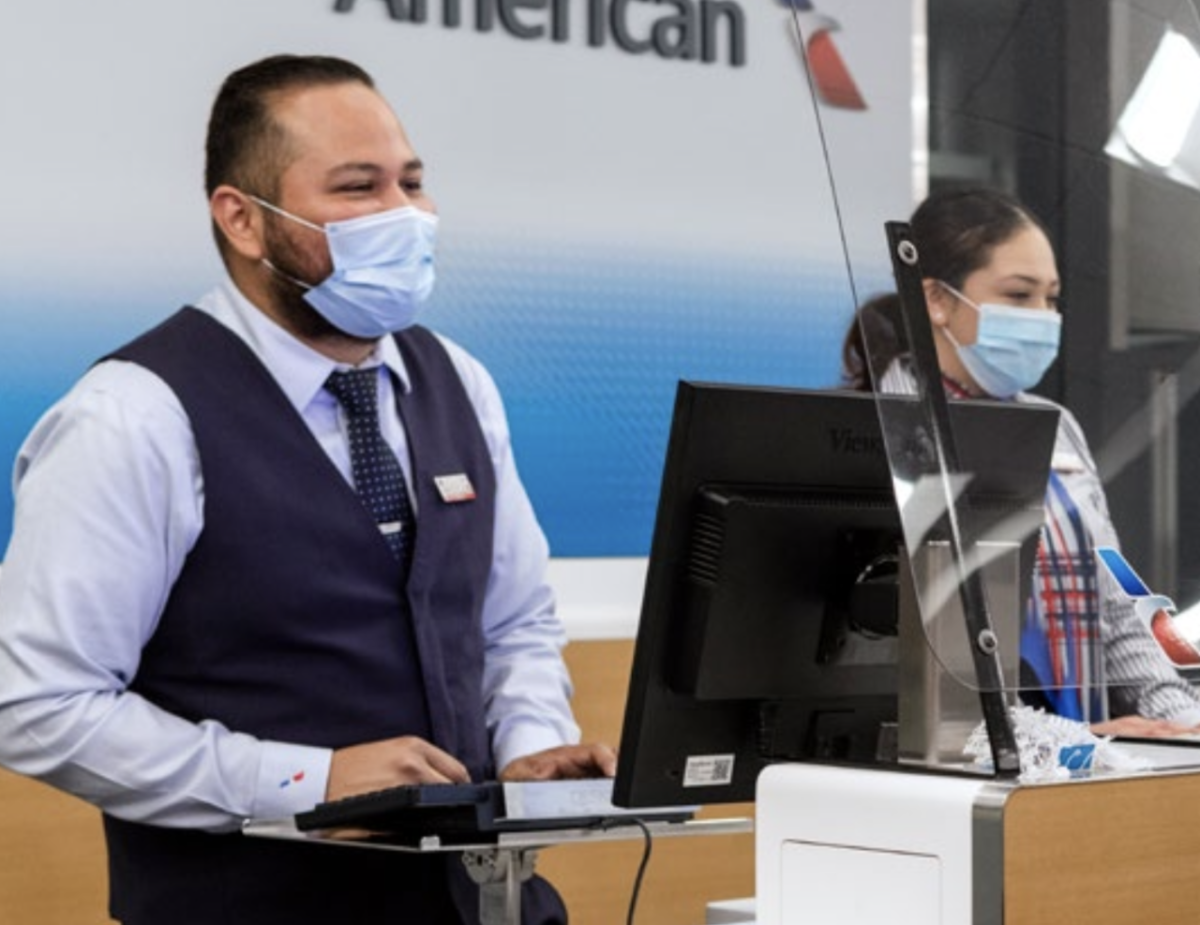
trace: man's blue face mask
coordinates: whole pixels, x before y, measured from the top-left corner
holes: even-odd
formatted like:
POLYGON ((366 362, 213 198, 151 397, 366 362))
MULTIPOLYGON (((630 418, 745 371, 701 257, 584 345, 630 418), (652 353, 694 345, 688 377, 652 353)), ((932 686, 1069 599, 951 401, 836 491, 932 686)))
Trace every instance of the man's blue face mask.
POLYGON ((431 293, 435 277, 433 257, 438 217, 411 206, 371 214, 348 220, 316 225, 252 195, 250 199, 269 210, 325 234, 333 264, 332 274, 315 286, 282 273, 265 258, 267 267, 305 289, 304 299, 338 330, 358 338, 375 339, 413 325, 421 306, 431 293))
POLYGON ((950 285, 941 282, 946 290, 980 313, 975 343, 968 345, 959 344, 947 328, 940 328, 954 346, 966 370, 985 392, 996 398, 1007 398, 1036 386, 1058 354, 1061 334, 1062 317, 1057 311, 1023 308, 991 303, 977 304, 950 285))

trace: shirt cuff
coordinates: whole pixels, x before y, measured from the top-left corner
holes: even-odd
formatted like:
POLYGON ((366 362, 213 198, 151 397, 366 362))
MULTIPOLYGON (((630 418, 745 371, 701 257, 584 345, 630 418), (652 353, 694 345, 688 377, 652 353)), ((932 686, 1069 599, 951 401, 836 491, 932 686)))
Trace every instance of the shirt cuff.
POLYGON ((578 730, 572 735, 564 736, 562 730, 534 723, 527 723, 509 729, 503 737, 498 737, 493 745, 493 751, 497 776, 510 763, 519 758, 549 749, 571 744, 577 744, 579 740, 578 730))
POLYGON ((277 742, 264 742, 259 772, 253 818, 266 820, 286 818, 308 810, 325 800, 332 754, 332 750, 277 742))
POLYGON ((1169 717, 1170 721, 1190 727, 1200 727, 1200 705, 1186 709, 1174 714, 1169 717))

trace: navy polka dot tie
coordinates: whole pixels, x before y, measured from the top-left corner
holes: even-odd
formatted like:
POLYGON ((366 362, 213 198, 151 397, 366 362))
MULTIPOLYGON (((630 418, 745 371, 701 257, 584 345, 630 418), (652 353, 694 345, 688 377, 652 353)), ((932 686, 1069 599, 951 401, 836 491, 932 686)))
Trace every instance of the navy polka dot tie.
POLYGON ((324 386, 341 404, 347 415, 352 475, 356 490, 378 525, 382 535, 406 571, 411 553, 414 520, 402 469, 394 453, 384 440, 379 428, 377 391, 379 372, 377 368, 331 373, 324 386))

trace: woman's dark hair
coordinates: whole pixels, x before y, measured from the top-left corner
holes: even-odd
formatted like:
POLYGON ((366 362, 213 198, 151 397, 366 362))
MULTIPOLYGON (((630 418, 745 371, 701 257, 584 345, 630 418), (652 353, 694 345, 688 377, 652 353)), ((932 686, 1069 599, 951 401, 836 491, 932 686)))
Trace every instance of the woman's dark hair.
MULTIPOLYGON (((1020 231, 1031 226, 1046 231, 1041 222, 1013 197, 992 188, 960 189, 932 194, 916 209, 910 220, 912 238, 917 247, 923 277, 940 280, 960 289, 969 275, 988 264, 995 248, 1009 240, 1020 231)), ((870 342, 875 369, 885 369, 905 348, 897 332, 900 326, 900 302, 895 292, 873 298, 860 307, 846 334, 842 349, 843 385, 861 391, 870 391, 872 387, 865 345, 870 342)))

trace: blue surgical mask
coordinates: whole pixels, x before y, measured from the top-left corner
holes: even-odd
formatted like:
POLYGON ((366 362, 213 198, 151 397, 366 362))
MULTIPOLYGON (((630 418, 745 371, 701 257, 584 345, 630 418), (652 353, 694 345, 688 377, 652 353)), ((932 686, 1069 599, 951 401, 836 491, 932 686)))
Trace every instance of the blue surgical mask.
POLYGON ((974 380, 987 394, 998 398, 1009 398, 1036 385, 1057 357, 1061 334, 1061 316, 1055 311, 1023 308, 991 303, 977 304, 946 283, 940 283, 944 288, 980 314, 975 343, 968 345, 959 344, 947 328, 940 329, 954 346, 963 365, 974 380))
POLYGON ((305 289, 304 299, 338 330, 358 338, 375 339, 411 326, 432 290, 435 276, 433 255, 438 220, 434 214, 409 206, 318 226, 261 199, 251 196, 252 200, 275 213, 326 234, 333 265, 332 274, 315 286, 285 275, 264 258, 266 266, 305 289))

